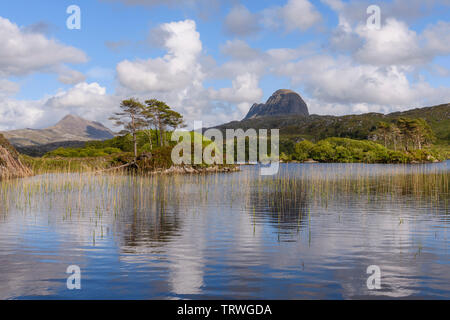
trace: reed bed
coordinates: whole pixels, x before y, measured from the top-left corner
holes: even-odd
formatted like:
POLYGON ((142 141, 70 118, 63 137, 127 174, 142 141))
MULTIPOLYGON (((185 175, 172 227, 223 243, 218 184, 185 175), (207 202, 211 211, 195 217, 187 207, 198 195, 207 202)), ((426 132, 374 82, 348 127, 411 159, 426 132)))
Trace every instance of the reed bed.
POLYGON ((219 173, 204 175, 136 175, 121 171, 98 174, 91 170, 76 172, 46 173, 28 178, 0 181, 0 219, 7 219, 11 212, 33 218, 46 213, 50 222, 55 221, 70 221, 76 223, 86 222, 93 226, 93 238, 101 236, 106 228, 131 221, 154 221, 154 228, 160 228, 168 214, 174 219, 174 213, 180 215, 186 213, 186 208, 208 207, 212 210, 225 207, 244 212, 256 217, 262 211, 270 211, 273 215, 272 219, 280 221, 310 218, 309 205, 313 203, 327 209, 329 203, 343 203, 357 199, 372 205, 387 200, 393 202, 407 202, 413 200, 431 212, 444 210, 448 215, 449 183, 449 172, 446 168, 434 169, 419 166, 412 170, 407 166, 388 166, 384 169, 372 172, 371 165, 352 166, 348 165, 323 167, 318 165, 305 169, 304 165, 297 165, 288 170, 281 170, 278 175, 271 177, 260 176, 256 170, 250 168, 238 173, 219 173))
POLYGON ((405 166, 389 166, 382 172, 371 172, 370 166, 346 166, 324 169, 319 166, 315 169, 307 170, 283 170, 277 176, 263 177, 250 170, 245 170, 241 173, 198 175, 175 175, 171 176, 151 175, 143 176, 120 171, 99 174, 92 170, 76 172, 67 171, 55 174, 50 172, 23 179, 0 181, 0 189, 1 209, 15 207, 22 210, 34 210, 40 205, 57 198, 63 199, 67 210, 74 212, 93 207, 102 212, 106 211, 116 213, 124 209, 125 203, 134 202, 140 211, 152 208, 154 202, 180 203, 194 198, 199 205, 208 201, 208 197, 215 199, 219 202, 230 201, 233 205, 233 200, 247 194, 276 203, 281 208, 291 201, 305 198, 326 201, 336 201, 344 195, 375 201, 384 197, 397 198, 411 197, 425 202, 432 206, 443 203, 447 206, 449 195, 449 170, 434 170, 418 167, 412 171, 405 166))

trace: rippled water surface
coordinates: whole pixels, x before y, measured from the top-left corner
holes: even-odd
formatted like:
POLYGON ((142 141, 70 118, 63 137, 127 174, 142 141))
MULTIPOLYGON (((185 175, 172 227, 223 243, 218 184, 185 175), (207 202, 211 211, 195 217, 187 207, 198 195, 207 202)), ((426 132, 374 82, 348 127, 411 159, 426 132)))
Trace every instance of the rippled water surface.
POLYGON ((242 167, 242 172, 225 174, 141 177, 82 174, 63 174, 39 176, 26 179, 0 182, 0 299, 244 299, 323 299, 380 298, 427 298, 450 299, 449 212, 449 171, 447 163, 424 165, 303 164, 282 165, 278 176, 261 177, 257 166, 242 167), (82 290, 68 290, 66 268, 77 264, 81 269, 82 290), (372 264, 381 268, 381 290, 369 290, 367 286, 367 268, 372 264))

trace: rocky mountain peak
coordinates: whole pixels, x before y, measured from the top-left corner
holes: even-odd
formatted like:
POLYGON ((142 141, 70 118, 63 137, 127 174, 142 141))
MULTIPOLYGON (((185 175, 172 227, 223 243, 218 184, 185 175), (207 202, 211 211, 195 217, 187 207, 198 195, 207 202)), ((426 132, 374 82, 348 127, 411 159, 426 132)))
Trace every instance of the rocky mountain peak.
POLYGON ((291 90, 285 89, 280 89, 275 92, 268 100, 265 104, 254 104, 247 115, 243 120, 269 116, 292 115, 301 115, 308 116, 309 114, 308 108, 306 104, 299 94, 291 90))

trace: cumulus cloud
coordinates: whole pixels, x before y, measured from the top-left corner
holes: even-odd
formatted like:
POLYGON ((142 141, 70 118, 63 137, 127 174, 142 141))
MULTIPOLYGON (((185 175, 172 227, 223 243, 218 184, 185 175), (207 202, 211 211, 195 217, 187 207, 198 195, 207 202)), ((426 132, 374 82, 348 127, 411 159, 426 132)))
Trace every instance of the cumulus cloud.
POLYGON ((5 77, 13 75, 24 75, 39 71, 56 72, 63 65, 67 63, 82 63, 87 61, 87 57, 81 50, 68 46, 59 43, 54 40, 46 38, 43 34, 23 31, 18 26, 7 19, 0 17, 0 76, 5 77))
POLYGON ((237 5, 232 8, 226 17, 224 23, 224 28, 227 33, 232 35, 243 36, 248 36, 256 33, 260 30, 259 19, 258 14, 254 14, 249 11, 245 6, 241 5, 237 5))
POLYGON ((426 44, 426 48, 431 54, 438 55, 446 55, 450 54, 450 22, 439 21, 435 24, 428 26, 424 31, 422 35, 423 40, 426 44))
POLYGON ((44 127, 52 125, 61 118, 70 113, 75 114, 88 119, 102 122, 109 125, 108 117, 118 108, 119 102, 119 97, 112 95, 108 95, 105 88, 96 83, 87 83, 83 82, 78 84, 66 91, 60 91, 53 95, 44 97, 38 100, 25 100, 5 99, 0 106, 0 130, 9 130, 19 128, 31 128, 44 127))
POLYGON ((240 4, 233 6, 224 21, 224 29, 229 34, 243 37, 255 34, 262 30, 263 26, 269 29, 274 30, 284 29, 287 32, 300 31, 304 32, 320 22, 322 18, 320 13, 310 1, 306 0, 288 0, 284 6, 274 6, 255 13, 251 12, 244 6, 240 4))
POLYGON ((201 81, 202 77, 201 68, 197 60, 202 50, 202 44, 200 40, 200 35, 196 30, 196 23, 190 19, 184 21, 167 23, 160 26, 156 31, 160 35, 163 40, 164 46, 167 50, 167 54, 163 57, 154 59, 130 61, 126 60, 119 63, 117 67, 117 73, 119 81, 124 87, 136 92, 148 92, 157 91, 166 92, 176 90, 180 90, 187 87, 196 81, 201 81))
MULTIPOLYGON (((211 97, 216 100, 220 100, 233 103, 248 103, 252 101, 254 102, 258 101, 262 98, 263 94, 262 90, 259 88, 259 84, 258 77, 254 74, 248 73, 248 72, 237 76, 232 82, 232 88, 222 88, 218 90, 211 90, 211 97)), ((248 110, 242 110, 247 112, 248 110)))
POLYGON ((376 2, 369 0, 352 0, 348 1, 338 0, 320 0, 339 14, 340 21, 345 21, 352 26, 358 25, 366 22, 368 17, 366 10, 369 6, 374 4, 379 6, 381 10, 381 17, 383 22, 387 19, 394 18, 401 21, 412 22, 425 17, 430 14, 440 6, 445 7, 443 8, 450 6, 450 2, 447 0, 429 0, 425 1, 421 0, 403 0, 381 1, 376 2))
MULTIPOLYGON (((74 48, 68 47, 37 33, 23 30, 5 19, 0 21, 6 28, 0 29, 0 40, 5 39, 0 45, 0 67, 0 96, 4 100, 0 107, 0 129, 49 125, 67 113, 73 113, 108 124, 107 117, 118 107, 120 100, 126 97, 155 98, 162 100, 184 115, 187 121, 202 120, 208 126, 242 118, 254 102, 261 102, 263 94, 259 81, 267 76, 290 81, 292 89, 297 89, 307 102, 312 113, 335 114, 396 111, 412 107, 437 104, 450 101, 448 88, 431 86, 420 77, 419 68, 434 74, 446 75, 450 71, 444 66, 439 66, 434 57, 450 55, 450 22, 438 22, 415 31, 399 18, 384 18, 381 30, 370 30, 365 27, 365 6, 362 10, 364 20, 358 20, 349 3, 338 0, 323 0, 339 14, 339 25, 330 36, 330 47, 308 44, 298 48, 282 48, 261 49, 253 47, 241 39, 228 40, 219 47, 224 63, 217 63, 212 56, 205 55, 196 23, 192 20, 165 23, 150 32, 166 52, 160 56, 143 59, 129 59, 119 62, 116 67, 118 86, 112 96, 96 82, 87 83, 83 74, 70 69, 66 64, 86 61, 85 54, 74 48), (60 81, 74 86, 38 100, 28 101, 11 99, 20 87, 7 78, 12 75, 20 75, 43 70, 57 73, 60 81), (19 39, 20 49, 7 47, 15 37, 19 39), (220 86, 206 87, 207 83, 220 83, 220 86), (29 47, 24 39, 31 42, 29 47)), ((231 34, 242 37, 256 33, 262 25, 276 30, 283 29, 287 32, 308 30, 318 24, 322 18, 311 2, 304 0, 289 0, 284 5, 253 13, 241 5, 234 6, 225 19, 224 29, 231 34)), ((90 80, 109 79, 114 75, 111 70, 97 67, 85 72, 90 80)), ((126 5, 158 5, 159 1, 122 0, 126 5)), ((118 42, 109 46, 115 50, 125 44, 118 42)), ((397 5, 407 3, 402 0, 394 0, 397 5)))
POLYGON ((363 25, 358 26, 356 32, 364 41, 363 46, 356 51, 355 56, 359 61, 369 64, 382 65, 412 65, 421 64, 429 60, 428 53, 426 50, 422 50, 416 32, 409 30, 405 23, 389 18, 380 30, 370 29, 363 25))
POLYGON ((267 9, 262 12, 263 18, 263 23, 266 27, 273 28, 278 28, 283 27, 286 31, 291 32, 296 30, 305 31, 321 21, 321 15, 314 6, 307 0, 288 0, 285 6, 279 6, 267 9))
POLYGON ((151 33, 161 40, 161 45, 168 51, 164 56, 146 60, 122 61, 117 65, 117 74, 121 87, 119 91, 121 95, 132 95, 143 98, 154 97, 167 101, 173 107, 184 114, 189 121, 202 119, 209 124, 218 124, 221 119, 227 121, 235 117, 241 118, 255 101, 259 101, 262 96, 262 91, 259 87, 259 80, 267 64, 264 59, 269 58, 270 54, 263 54, 266 58, 260 59, 262 52, 251 48, 241 40, 229 41, 222 48, 223 53, 232 58, 229 64, 219 66, 202 54, 202 43, 194 21, 188 20, 163 24, 151 33), (231 86, 227 88, 216 89, 204 87, 204 80, 209 79, 224 79, 231 79, 231 86))
POLYGON ((357 112, 380 111, 386 112, 398 110, 400 108, 416 106, 423 106, 450 100, 450 95, 446 88, 434 88, 422 81, 411 83, 407 78, 406 70, 395 66, 385 67, 380 67, 369 65, 356 64, 348 57, 343 56, 336 58, 324 55, 312 57, 288 64, 280 68, 278 72, 282 75, 290 77, 293 84, 304 86, 306 91, 316 102, 316 110, 321 109, 317 105, 321 102, 330 111, 330 105, 341 109, 346 105, 345 112, 357 112))
POLYGON ((180 112, 184 114, 188 121, 195 120, 214 121, 215 114, 207 115, 214 107, 209 99, 207 90, 202 86, 206 75, 203 70, 203 62, 209 65, 215 64, 207 59, 203 59, 202 50, 203 46, 196 28, 196 23, 190 19, 177 22, 165 23, 152 31, 152 35, 160 39, 161 45, 168 51, 164 56, 146 60, 139 59, 134 61, 124 60, 117 65, 117 76, 121 86, 118 89, 118 93, 123 96, 133 96, 144 99, 151 97, 163 100, 180 112))
MULTIPOLYGON (((404 22, 396 18, 389 17, 384 19, 379 30, 368 28, 365 20, 356 20, 357 24, 353 21, 351 15, 346 11, 356 9, 354 7, 339 0, 322 0, 338 13, 339 17, 339 23, 337 27, 331 34, 329 41, 329 45, 331 49, 340 53, 346 53, 352 55, 355 60, 363 64, 367 64, 379 66, 400 66, 421 67, 430 63, 435 57, 448 55, 450 52, 450 23, 441 21, 426 27, 421 33, 413 30, 404 22)), ((396 6, 403 4, 406 8, 406 3, 397 0, 396 6)), ((387 14, 382 10, 382 17, 387 14)))
POLYGON ((24 128, 33 128, 40 125, 40 121, 43 117, 44 111, 42 107, 44 102, 43 100, 35 101, 30 101, 10 99, 4 99, 0 106, 0 131, 10 130, 24 128))

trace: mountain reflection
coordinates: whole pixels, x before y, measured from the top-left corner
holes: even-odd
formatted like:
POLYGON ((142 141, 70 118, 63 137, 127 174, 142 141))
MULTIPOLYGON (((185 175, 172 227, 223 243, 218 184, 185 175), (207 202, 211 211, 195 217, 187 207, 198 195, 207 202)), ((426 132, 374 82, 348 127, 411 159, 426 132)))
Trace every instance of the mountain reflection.
POLYGON ((220 299, 266 299, 416 297, 448 298, 450 294, 448 264, 448 172, 446 164, 427 166, 283 165, 278 176, 260 177, 258 167, 244 167, 242 172, 234 174, 135 177, 119 175, 64 174, 39 176, 0 184, 0 299, 32 297, 46 298, 177 299, 215 298, 220 299), (82 290, 77 293, 66 289, 67 265, 80 265, 83 275, 82 290), (379 265, 382 271, 382 289, 374 292, 366 287, 368 265, 379 265))

